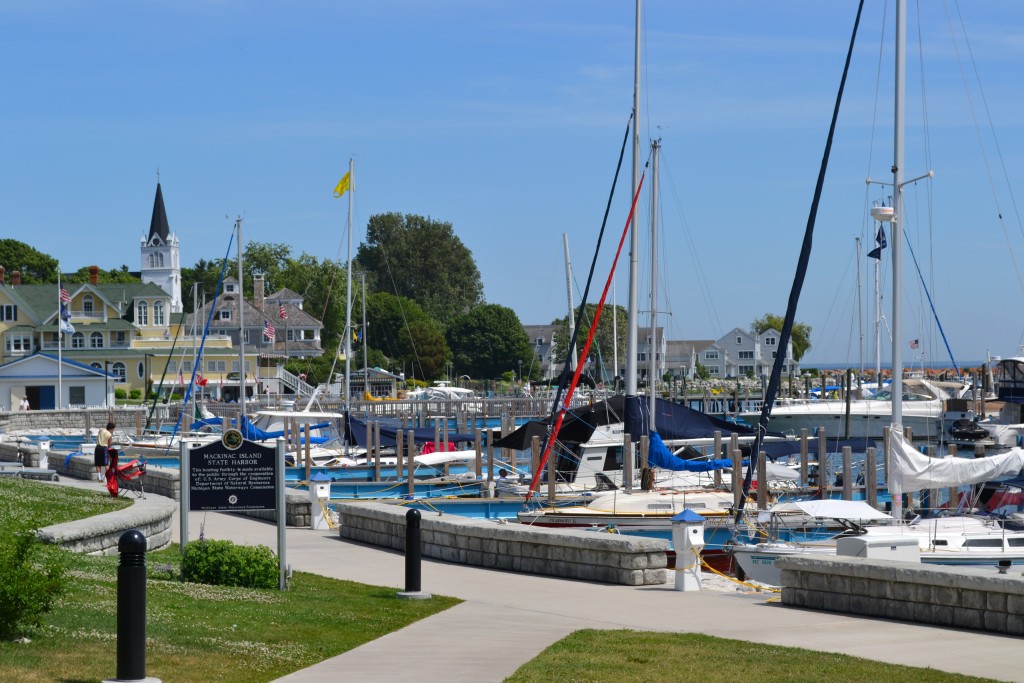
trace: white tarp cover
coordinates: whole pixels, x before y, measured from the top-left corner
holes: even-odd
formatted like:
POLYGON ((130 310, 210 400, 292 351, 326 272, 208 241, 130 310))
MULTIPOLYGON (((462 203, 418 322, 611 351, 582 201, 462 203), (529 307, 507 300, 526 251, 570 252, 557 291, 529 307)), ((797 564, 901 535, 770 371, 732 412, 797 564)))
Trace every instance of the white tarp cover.
POLYGON ((1001 454, 977 458, 964 458, 955 456, 939 458, 929 457, 919 452, 897 432, 891 432, 889 441, 890 469, 888 487, 893 495, 926 489, 934 489, 981 483, 1017 473, 1024 469, 1024 450, 1016 448, 1001 454))
POLYGON ((795 501, 776 505, 771 509, 775 512, 802 512, 816 518, 844 519, 855 520, 878 520, 891 519, 890 515, 875 509, 863 501, 851 501, 826 499, 821 500, 795 501))

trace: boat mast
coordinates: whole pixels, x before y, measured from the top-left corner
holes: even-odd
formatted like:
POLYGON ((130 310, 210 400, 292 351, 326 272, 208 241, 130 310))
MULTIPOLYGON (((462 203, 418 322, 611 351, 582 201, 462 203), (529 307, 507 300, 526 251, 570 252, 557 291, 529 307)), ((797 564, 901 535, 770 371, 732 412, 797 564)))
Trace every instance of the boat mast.
MULTIPOLYGON (((572 290, 572 275, 569 248, 568 237, 567 233, 563 233, 563 242, 567 291, 568 311, 568 333, 570 342, 574 337, 575 319, 572 290)), ((568 355, 570 362, 570 370, 575 371, 577 367, 577 356, 575 344, 572 344, 568 350, 568 355)))
POLYGON ((649 429, 653 432, 656 428, 656 394, 655 390, 658 376, 657 351, 658 347, 657 328, 657 294, 658 278, 657 255, 658 207, 660 140, 654 140, 652 144, 651 220, 651 248, 652 262, 650 298, 651 302, 650 324, 649 361, 649 429))
MULTIPOLYGON (((625 391, 627 406, 631 397, 635 399, 637 395, 637 321, 638 299, 638 265, 639 237, 635 219, 630 227, 630 244, 628 278, 627 319, 627 329, 625 375, 625 391)), ((635 34, 633 116, 632 192, 630 196, 635 197, 639 186, 640 178, 640 138, 639 131, 640 109, 640 82, 641 50, 640 33, 642 0, 635 0, 635 34)))
MULTIPOLYGON (((352 218, 354 182, 354 160, 350 158, 348 175, 349 179, 348 194, 347 229, 348 236, 347 243, 347 269, 346 304, 346 321, 344 331, 345 355, 345 402, 346 424, 348 423, 351 397, 351 385, 350 381, 351 367, 351 326, 352 304, 352 218)), ((348 447, 346 438, 346 449, 348 447)))
MULTIPOLYGON (((881 367, 881 317, 882 313, 881 304, 880 274, 881 262, 881 257, 874 259, 874 293, 875 297, 874 306, 874 329, 875 372, 876 392, 882 389, 881 367)), ((875 231, 880 230, 881 226, 875 231)))
POLYGON ((904 162, 904 147, 903 130, 905 123, 904 101, 905 91, 905 71, 906 49, 905 44, 906 22, 906 11, 905 0, 896 0, 895 45, 896 49, 895 70, 894 119, 894 157, 893 168, 894 214, 891 233, 893 274, 892 279, 892 382, 891 386, 892 408, 891 430, 902 433, 902 400, 903 394, 902 367, 902 249, 901 228, 904 210, 903 194, 904 162))
MULTIPOLYGON (((243 254, 242 231, 242 220, 239 216, 236 220, 236 231, 238 242, 237 246, 238 252, 238 271, 239 289, 237 298, 238 304, 239 346, 239 393, 238 402, 240 406, 240 417, 244 419, 246 415, 245 400, 246 373, 245 368, 245 349, 244 306, 243 254)), ((238 427, 241 428, 241 419, 240 421, 238 427)))

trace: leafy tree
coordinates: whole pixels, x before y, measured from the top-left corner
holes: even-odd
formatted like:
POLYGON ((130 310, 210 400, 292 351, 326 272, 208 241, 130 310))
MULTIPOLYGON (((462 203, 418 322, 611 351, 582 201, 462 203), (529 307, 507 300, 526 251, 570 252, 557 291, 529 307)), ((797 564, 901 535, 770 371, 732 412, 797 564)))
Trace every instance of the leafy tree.
MULTIPOLYGON (((119 269, 106 271, 100 268, 97 274, 99 283, 103 284, 118 283, 137 283, 141 280, 129 272, 127 265, 122 265, 119 269)), ((88 265, 74 272, 64 275, 64 281, 74 284, 81 284, 89 282, 90 274, 88 265)))
MULTIPOLYGON (((595 361, 604 373, 611 367, 611 375, 615 375, 614 360, 615 335, 612 328, 617 323, 618 356, 620 363, 624 363, 627 331, 627 314, 623 307, 606 306, 602 312, 600 322, 590 352, 590 360, 595 361), (613 307, 618 309, 617 316, 613 311, 613 307)), ((553 348, 555 357, 562 364, 567 356, 570 337, 569 333, 568 316, 553 320, 552 324, 560 326, 553 336, 553 348)), ((585 318, 578 335, 577 353, 581 352, 587 338, 597 308, 597 304, 587 304, 585 318)), ((574 320, 578 317, 579 307, 576 308, 574 320)))
MULTIPOLYGON (((794 360, 798 362, 811 347, 810 339, 812 327, 804 323, 794 322, 791 338, 794 360)), ((751 324, 751 333, 757 335, 769 329, 774 329, 781 332, 784 322, 784 316, 767 313, 760 318, 754 320, 751 324)))
POLYGON ((412 214, 389 213, 371 216, 367 229, 367 241, 359 246, 356 260, 372 277, 371 285, 378 291, 387 291, 416 301, 427 313, 445 325, 455 318, 483 302, 483 287, 481 277, 471 252, 455 234, 451 224, 412 214))
POLYGON ((695 368, 695 372, 697 377, 702 380, 708 380, 710 377, 710 372, 707 367, 703 365, 697 360, 695 368))
POLYGON ((390 361, 382 366, 397 374, 405 372, 409 378, 428 380, 443 376, 450 353, 439 323, 428 316, 418 304, 412 300, 383 292, 378 292, 368 296, 366 341, 372 349, 379 349, 390 361))
POLYGON ((446 337, 453 354, 453 361, 456 374, 467 374, 475 378, 494 378, 504 371, 511 370, 518 375, 520 366, 528 373, 535 370, 534 357, 527 335, 517 315, 512 309, 495 304, 484 304, 453 320, 447 331, 446 337))
POLYGON ((38 251, 27 244, 14 239, 6 238, 0 240, 0 263, 6 270, 8 283, 12 272, 19 271, 21 280, 24 284, 43 284, 56 282, 58 264, 57 260, 48 255, 38 251))
MULTIPOLYGON (((185 267, 181 268, 183 308, 185 312, 193 313, 193 285, 198 283, 198 304, 202 306, 204 293, 208 302, 216 292, 222 268, 222 260, 208 261, 201 259, 192 268, 185 267)), ((237 273, 237 262, 232 260, 228 264, 225 277, 233 272, 237 273)))

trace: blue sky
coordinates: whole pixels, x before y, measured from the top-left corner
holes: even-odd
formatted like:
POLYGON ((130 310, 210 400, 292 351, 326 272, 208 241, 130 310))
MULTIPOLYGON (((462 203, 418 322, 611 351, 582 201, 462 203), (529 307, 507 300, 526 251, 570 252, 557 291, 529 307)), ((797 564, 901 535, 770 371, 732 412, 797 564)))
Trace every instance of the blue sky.
MULTIPOLYGON (((353 237, 360 242, 370 215, 394 210, 449 221, 477 259, 488 301, 512 307, 524 323, 547 323, 567 310, 561 235, 567 233, 580 285, 589 266, 633 96, 633 3, 627 0, 371 2, 114 1, 0 3, 2 161, 0 165, 1 231, 58 258, 67 271, 91 264, 139 269, 138 242, 148 228, 158 167, 171 226, 181 239, 183 264, 223 256, 234 216, 244 216, 244 240, 289 243, 294 253, 344 259, 347 202, 330 195, 352 156, 357 164, 353 237)), ((662 137, 658 309, 671 338, 717 338, 767 312, 784 313, 856 7, 855 1, 709 2, 653 0, 645 5, 641 130, 645 158, 651 137, 662 137)), ((1014 353, 1022 341, 1021 226, 1015 191, 1024 172, 1021 120, 1024 4, 1010 0, 943 1, 910 6, 906 176, 936 171, 932 185, 908 190, 908 230, 955 357, 961 362, 1014 353)), ((866 210, 885 191, 865 188, 864 177, 891 179, 892 3, 868 1, 819 213, 812 263, 797 317, 814 328, 808 362, 860 362, 856 237, 863 254, 874 245, 866 210)), ((925 361, 943 361, 945 354, 908 253, 904 276, 906 338, 921 338, 925 361)), ((609 234, 621 231, 628 207, 628 165, 609 218, 609 234)), ((872 274, 862 267, 862 298, 871 307, 872 274)), ((888 317, 891 279, 887 265, 881 274, 888 317)), ((626 302, 625 265, 616 289, 618 303, 626 302)), ((646 310, 648 267, 643 265, 641 309, 646 310)), ((866 323, 864 353, 870 357, 873 333, 866 323)), ((602 283, 610 261, 602 254, 599 270, 602 283)), ((651 259, 645 236, 639 259, 651 259)))

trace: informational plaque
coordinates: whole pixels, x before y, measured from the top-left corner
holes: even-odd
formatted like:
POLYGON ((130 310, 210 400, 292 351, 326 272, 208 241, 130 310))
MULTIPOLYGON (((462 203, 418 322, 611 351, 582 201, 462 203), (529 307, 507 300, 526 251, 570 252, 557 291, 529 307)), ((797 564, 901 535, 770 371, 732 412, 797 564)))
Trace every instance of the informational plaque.
POLYGON ((244 440, 238 430, 227 430, 221 440, 189 451, 189 463, 190 511, 276 510, 275 488, 277 457, 275 448, 244 440))

